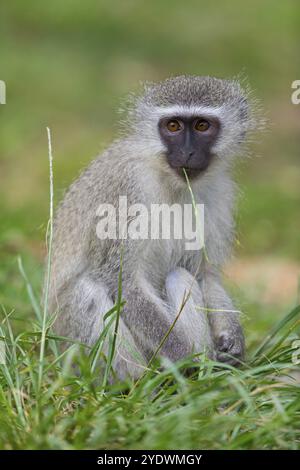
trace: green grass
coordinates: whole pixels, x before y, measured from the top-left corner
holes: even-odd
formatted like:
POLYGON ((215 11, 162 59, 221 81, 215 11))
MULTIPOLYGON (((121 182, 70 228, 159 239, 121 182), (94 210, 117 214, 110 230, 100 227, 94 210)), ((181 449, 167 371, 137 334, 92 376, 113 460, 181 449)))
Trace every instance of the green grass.
MULTIPOLYGON (((166 361, 161 364, 153 363, 138 382, 116 383, 110 386, 108 378, 112 377, 111 356, 107 363, 105 380, 99 382, 100 372, 95 363, 95 356, 101 357, 101 340, 87 355, 84 346, 73 344, 61 355, 54 346, 61 341, 50 333, 50 320, 44 329, 41 320, 28 321, 27 327, 19 335, 14 335, 10 316, 3 311, 0 334, 6 344, 7 364, 0 366, 0 449, 144 449, 300 449, 300 402, 299 385, 289 377, 296 368, 292 363, 292 341, 299 329, 300 305, 287 315, 259 345, 255 353, 253 345, 250 349, 247 362, 239 370, 215 363, 202 356, 196 365, 189 360, 182 361, 174 365, 166 361), (184 371, 187 366, 193 367, 193 373, 187 377, 184 371), (43 333, 45 331, 45 348, 40 356, 43 333), (77 366, 77 373, 74 372, 74 362, 77 366)), ((115 330, 119 310, 118 306, 109 313, 112 318, 107 334, 115 330)))

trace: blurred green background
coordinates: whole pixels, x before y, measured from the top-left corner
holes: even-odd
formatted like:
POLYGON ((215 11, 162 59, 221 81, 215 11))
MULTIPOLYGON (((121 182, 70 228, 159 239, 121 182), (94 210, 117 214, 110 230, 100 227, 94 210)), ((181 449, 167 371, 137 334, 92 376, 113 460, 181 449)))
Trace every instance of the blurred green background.
POLYGON ((128 92, 138 89, 141 80, 157 80, 178 74, 214 75, 220 77, 231 77, 241 73, 246 77, 262 105, 269 121, 268 128, 252 145, 253 156, 238 167, 237 176, 242 188, 239 203, 237 261, 231 263, 227 271, 231 286, 250 319, 245 327, 253 337, 258 325, 269 329, 276 315, 285 314, 285 308, 296 303, 300 256, 300 167, 299 162, 300 132, 300 106, 291 104, 291 82, 300 78, 300 55, 299 40, 300 4, 296 1, 253 0, 249 2, 238 1, 156 0, 149 2, 134 0, 115 1, 71 0, 45 2, 17 0, 1 4, 0 21, 0 78, 7 84, 7 105, 0 105, 0 209, 1 213, 0 240, 0 302, 10 312, 13 308, 17 319, 31 313, 24 283, 19 273, 16 258, 21 255, 30 278, 37 291, 41 284, 45 231, 48 215, 48 167, 46 126, 51 127, 54 151, 55 200, 60 200, 63 191, 85 165, 111 141, 118 129, 118 105, 128 92))

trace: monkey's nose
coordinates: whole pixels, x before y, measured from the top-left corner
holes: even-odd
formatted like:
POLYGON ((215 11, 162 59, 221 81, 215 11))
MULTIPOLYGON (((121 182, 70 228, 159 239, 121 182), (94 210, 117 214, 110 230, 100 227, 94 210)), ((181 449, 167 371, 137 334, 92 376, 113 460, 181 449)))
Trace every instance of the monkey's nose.
POLYGON ((186 163, 188 163, 188 162, 194 154, 194 151, 190 150, 192 151, 188 151, 186 155, 186 163))

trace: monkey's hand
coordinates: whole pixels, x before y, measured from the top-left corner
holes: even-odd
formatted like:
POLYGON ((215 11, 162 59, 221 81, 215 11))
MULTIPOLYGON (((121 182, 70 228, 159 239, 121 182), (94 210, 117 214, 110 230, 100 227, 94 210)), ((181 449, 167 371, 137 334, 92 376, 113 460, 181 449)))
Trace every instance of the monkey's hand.
POLYGON ((218 361, 227 363, 236 366, 240 365, 244 359, 245 351, 245 342, 243 332, 239 320, 239 313, 234 308, 231 300, 221 284, 220 278, 215 272, 207 271, 202 281, 203 293, 205 300, 205 304, 208 310, 208 315, 215 347, 216 357, 218 361))
POLYGON ((215 313, 211 313, 209 316, 215 347, 216 353, 216 357, 218 361, 227 363, 231 365, 238 366, 244 360, 245 344, 243 332, 239 322, 237 314, 233 313, 220 313, 216 311, 215 313))

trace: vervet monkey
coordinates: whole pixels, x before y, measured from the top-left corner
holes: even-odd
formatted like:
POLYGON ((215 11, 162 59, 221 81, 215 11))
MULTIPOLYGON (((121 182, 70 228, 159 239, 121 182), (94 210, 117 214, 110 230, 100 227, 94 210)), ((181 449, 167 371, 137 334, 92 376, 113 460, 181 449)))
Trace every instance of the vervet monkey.
POLYGON ((253 119, 247 96, 237 81, 197 76, 178 76, 156 84, 145 84, 142 96, 134 97, 130 104, 124 137, 117 140, 85 170, 69 189, 58 209, 55 217, 49 302, 51 313, 58 312, 54 327, 58 334, 93 346, 102 331, 104 314, 114 305, 117 297, 121 246, 123 251, 122 274, 122 297, 125 301, 120 317, 117 345, 113 367, 120 380, 129 375, 135 379, 142 373, 149 359, 161 343, 159 354, 173 361, 204 351, 212 358, 235 365, 244 359, 244 338, 238 314, 222 285, 220 271, 230 252, 234 231, 233 213, 235 186, 231 176, 233 158, 239 151, 247 133, 253 126, 253 119), (166 240, 99 239, 96 232, 99 204, 111 204, 118 209, 119 196, 126 196, 128 204, 142 204, 150 209, 151 204, 191 204, 191 190, 196 203, 204 204, 204 227, 205 249, 187 251, 183 240, 173 238, 166 240), (169 330, 178 315, 174 328, 169 330))

